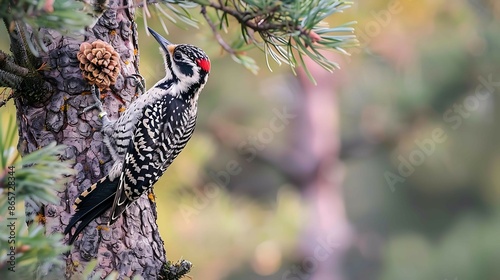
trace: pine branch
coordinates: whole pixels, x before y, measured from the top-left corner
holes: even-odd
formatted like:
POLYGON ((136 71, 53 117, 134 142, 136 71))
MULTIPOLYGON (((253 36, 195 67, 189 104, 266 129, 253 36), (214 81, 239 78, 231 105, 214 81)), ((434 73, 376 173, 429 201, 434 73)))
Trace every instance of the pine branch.
MULTIPOLYGON (((255 46, 265 52, 269 68, 269 56, 278 64, 287 63, 293 68, 299 65, 304 66, 304 56, 308 56, 321 66, 329 71, 334 70, 338 65, 324 57, 320 50, 329 50, 348 55, 346 48, 358 46, 358 42, 353 34, 354 30, 351 26, 356 22, 351 22, 332 28, 328 27, 324 20, 334 14, 339 13, 350 7, 351 2, 330 0, 309 0, 301 1, 287 0, 283 1, 249 0, 244 1, 232 0, 208 0, 176 1, 168 0, 158 1, 147 1, 157 7, 162 4, 172 11, 172 3, 184 8, 180 10, 175 9, 174 16, 182 21, 190 19, 186 22, 192 25, 193 19, 185 8, 193 8, 193 2, 201 8, 201 14, 211 29, 217 42, 227 52, 238 62, 255 72, 258 68, 254 61, 246 55, 247 51, 255 46), (230 42, 222 36, 221 31, 225 33, 236 29, 240 29, 239 35, 230 42), (237 24, 239 28, 234 28, 237 24)), ((177 24, 175 18, 162 11, 163 16, 177 24)))
POLYGON ((354 35, 337 35, 343 32, 353 33, 353 29, 346 25, 335 28, 329 28, 324 25, 323 20, 334 13, 338 13, 349 7, 350 2, 325 0, 294 1, 270 1, 260 0, 246 1, 226 0, 225 2, 199 1, 193 1, 211 8, 215 11, 219 21, 220 31, 229 28, 228 14, 241 25, 241 37, 243 45, 240 41, 239 46, 243 47, 251 43, 263 50, 279 64, 283 62, 289 64, 294 68, 297 64, 297 56, 303 67, 303 55, 307 55, 321 66, 330 71, 339 66, 327 59, 317 50, 322 49, 334 50, 347 54, 343 47, 351 47, 357 44, 354 35))
POLYGON ((34 218, 37 223, 30 223, 27 218, 21 210, 24 202, 30 201, 35 204, 59 202, 54 186, 62 187, 67 176, 74 173, 71 162, 59 160, 59 156, 64 150, 65 146, 57 146, 53 143, 21 159, 15 148, 15 137, 17 129, 12 116, 6 127, 0 127, 0 179, 0 226, 5 229, 0 234, 0 278, 8 279, 14 270, 18 278, 32 278, 37 267, 46 268, 58 263, 63 264, 59 256, 69 248, 62 244, 62 234, 46 235, 43 225, 45 219, 41 212, 34 218), (31 224, 28 231, 27 222, 31 224))
MULTIPOLYGON (((28 76, 29 70, 14 63, 11 57, 2 51, 0 51, 0 87, 7 87, 13 89, 15 89, 19 87, 23 80, 23 76, 24 77, 28 76)), ((0 102, 0 107, 4 106, 7 102, 9 100, 13 97, 11 90, 10 93, 6 98, 3 98, 0 102)))
POLYGON ((0 2, 0 16, 4 21, 8 29, 11 30, 14 28, 13 24, 17 21, 21 21, 28 24, 35 29, 42 27, 54 29, 63 32, 75 32, 82 31, 84 27, 89 25, 92 21, 91 14, 74 12, 79 11, 90 10, 87 3, 76 1, 55 0, 45 1, 19 0, 5 0, 0 2))
MULTIPOLYGON (((285 0, 281 1, 253 0, 147 0, 143 1, 135 1, 130 5, 143 8, 145 25, 152 12, 157 14, 164 29, 168 32, 164 19, 168 20, 177 25, 186 24, 197 28, 198 20, 188 12, 194 8, 200 8, 203 18, 209 26, 216 40, 222 48, 232 56, 234 60, 255 72, 258 68, 254 60, 245 54, 250 49, 256 47, 265 52, 267 65, 270 69, 269 56, 279 65, 283 63, 291 65, 292 70, 299 65, 304 66, 304 55, 309 57, 328 71, 338 68, 337 64, 325 58, 320 50, 329 50, 348 55, 346 48, 357 46, 358 42, 353 34, 352 22, 331 28, 326 25, 325 19, 350 7, 351 2, 332 0, 285 0), (221 34, 238 29, 240 34, 228 39, 221 34)), ((35 32, 40 27, 78 33, 86 26, 92 25, 92 16, 97 17, 107 9, 106 2, 97 0, 83 1, 68 1, 58 0, 34 2, 30 0, 21 0, 17 1, 1 1, 0 6, 0 14, 9 30, 13 30, 15 24, 21 21, 32 27, 35 32), (83 13, 74 13, 75 9, 83 13)), ((45 45, 39 36, 34 36, 35 40, 25 40, 31 53, 37 56, 39 51, 44 49, 45 45)))
POLYGON ((5 53, 2 51, 0 51, 0 69, 13 74, 21 77, 25 77, 28 75, 29 71, 28 69, 20 66, 14 63, 10 57, 5 53))

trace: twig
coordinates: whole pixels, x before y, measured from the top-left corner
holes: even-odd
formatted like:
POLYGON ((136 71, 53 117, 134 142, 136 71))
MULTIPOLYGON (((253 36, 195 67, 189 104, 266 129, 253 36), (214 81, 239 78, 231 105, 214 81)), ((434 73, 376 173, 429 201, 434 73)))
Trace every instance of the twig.
POLYGON ((267 11, 254 14, 248 13, 249 12, 242 13, 236 9, 232 9, 224 5, 213 3, 215 2, 211 2, 208 6, 213 8, 224 12, 234 17, 241 24, 245 25, 257 32, 267 32, 273 30, 279 30, 286 31, 291 29, 302 32, 308 32, 299 26, 291 26, 286 22, 280 24, 272 23, 265 21, 252 22, 252 20, 268 14, 273 12, 279 7, 277 6, 271 7, 271 9, 267 11))
POLYGON ((23 79, 20 77, 16 75, 5 71, 0 69, 0 86, 9 87, 13 89, 17 88, 21 83, 23 79))
POLYGON ((217 32, 217 28, 215 25, 208 16, 206 10, 206 6, 202 6, 201 9, 201 13, 209 25, 216 39, 223 49, 227 51, 229 53, 233 55, 237 54, 236 53, 224 40, 221 35, 217 32))
POLYGON ((0 49, 0 69, 1 69, 5 71, 22 77, 26 77, 28 75, 29 71, 28 69, 20 66, 8 60, 8 55, 2 51, 0 49))

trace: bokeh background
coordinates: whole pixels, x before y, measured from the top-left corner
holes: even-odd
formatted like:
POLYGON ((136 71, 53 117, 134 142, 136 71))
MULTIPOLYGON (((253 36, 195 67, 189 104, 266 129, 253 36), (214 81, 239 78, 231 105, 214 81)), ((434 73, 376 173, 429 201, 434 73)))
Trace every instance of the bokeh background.
MULTIPOLYGON (((358 1, 346 13, 329 18, 331 26, 356 19, 356 30, 361 46, 351 50, 351 58, 334 54, 330 57, 343 67, 332 74, 309 64, 318 84, 314 86, 300 71, 297 77, 285 66, 272 65, 273 71, 267 70, 263 54, 257 51, 249 52, 262 68, 255 76, 223 53, 207 27, 184 29, 169 25, 168 40, 198 45, 208 52, 212 62, 212 71, 209 82, 200 98, 199 120, 196 132, 189 144, 156 186, 160 228, 170 260, 185 258, 195 263, 190 276, 194 279, 319 279, 323 280, 406 279, 500 279, 500 135, 499 131, 500 55, 500 2, 493 0, 424 0, 358 1)), ((139 17, 141 72, 150 86, 163 76, 163 66, 155 40, 147 36, 139 17)), ((15 112, 11 102, 0 111, 3 120, 15 112)), ((8 50, 7 36, 2 28, 0 48, 8 50)), ((162 30, 160 22, 153 17, 147 23, 156 30, 162 30)))

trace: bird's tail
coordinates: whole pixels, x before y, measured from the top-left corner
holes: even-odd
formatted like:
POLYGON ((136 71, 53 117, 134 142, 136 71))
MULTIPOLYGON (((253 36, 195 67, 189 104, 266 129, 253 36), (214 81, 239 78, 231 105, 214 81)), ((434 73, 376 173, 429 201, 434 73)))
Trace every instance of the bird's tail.
POLYGON ((73 234, 70 234, 69 244, 72 244, 81 231, 94 219, 103 213, 108 209, 112 207, 114 201, 114 197, 117 189, 118 180, 110 181, 107 175, 106 176, 88 188, 76 199, 73 207, 75 207, 75 212, 64 232, 65 235, 68 234, 78 221, 81 221, 73 234))

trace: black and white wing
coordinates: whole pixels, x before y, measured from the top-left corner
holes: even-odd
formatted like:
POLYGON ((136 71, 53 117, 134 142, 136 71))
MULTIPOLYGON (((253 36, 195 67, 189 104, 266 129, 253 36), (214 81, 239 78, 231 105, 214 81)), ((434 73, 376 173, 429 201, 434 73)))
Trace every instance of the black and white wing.
POLYGON ((125 158, 123 169, 113 205, 109 224, 114 223, 131 203, 150 190, 185 146, 191 137, 195 128, 196 114, 186 102, 170 95, 168 95, 153 103, 144 108, 144 116, 137 124, 133 138, 129 145, 125 158))

